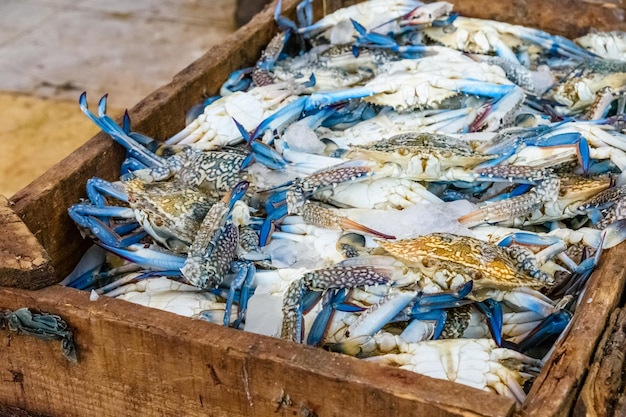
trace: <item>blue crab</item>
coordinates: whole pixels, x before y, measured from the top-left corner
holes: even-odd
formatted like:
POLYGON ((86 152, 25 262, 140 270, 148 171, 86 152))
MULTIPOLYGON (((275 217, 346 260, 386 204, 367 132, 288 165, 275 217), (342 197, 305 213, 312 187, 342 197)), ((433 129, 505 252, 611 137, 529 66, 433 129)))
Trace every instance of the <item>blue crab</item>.
POLYGON ((245 224, 249 215, 247 206, 239 202, 248 188, 248 182, 242 181, 220 200, 214 203, 203 218, 194 235, 190 246, 186 248, 186 256, 178 256, 159 250, 146 248, 142 245, 130 245, 126 247, 112 246, 105 243, 99 243, 102 247, 124 258, 148 268, 174 272, 182 275, 183 280, 196 287, 207 290, 216 289, 223 281, 227 273, 233 268, 237 274, 229 286, 224 317, 224 325, 228 326, 233 302, 237 291, 240 290, 238 320, 234 323, 237 328, 244 317, 252 277, 254 273, 254 265, 250 262, 235 263, 239 254, 242 253, 239 230, 240 225, 245 224))
POLYGON ((501 394, 514 399, 519 403, 523 403, 526 396, 522 387, 525 381, 532 379, 539 373, 543 363, 539 360, 530 357, 510 349, 498 348, 491 339, 449 339, 407 344, 401 346, 398 353, 382 355, 366 359, 368 361, 395 366, 436 378, 454 381, 480 389, 501 394))
POLYGON ((441 44, 467 52, 488 55, 496 54, 514 63, 521 63, 515 52, 526 49, 530 46, 537 46, 543 50, 551 53, 555 52, 569 58, 573 58, 580 61, 595 56, 566 38, 555 36, 539 30, 497 21, 464 17, 460 16, 447 26, 436 26, 423 29, 426 37, 441 44))
POLYGON ((502 165, 480 169, 479 173, 487 180, 506 181, 531 184, 531 188, 527 192, 497 201, 485 202, 475 211, 459 218, 459 222, 469 227, 480 225, 485 223, 517 226, 527 224, 536 224, 548 221, 570 218, 585 213, 579 209, 580 204, 592 196, 610 187, 612 179, 609 175, 592 176, 588 177, 574 174, 560 174, 552 169, 538 169, 534 167, 515 165, 502 165))
MULTIPOLYGON (((478 301, 494 298, 504 299, 516 303, 523 303, 525 308, 541 312, 552 309, 552 305, 546 302, 543 296, 533 296, 529 293, 516 293, 516 289, 524 287, 537 289, 550 286, 554 279, 539 268, 532 252, 520 247, 503 248, 474 238, 446 233, 433 233, 422 237, 395 241, 377 240, 381 248, 372 252, 375 256, 359 256, 350 258, 331 268, 309 272, 300 280, 295 281, 285 295, 283 307, 285 331, 282 336, 289 338, 300 337, 295 329, 300 329, 302 295, 305 289, 351 288, 356 285, 342 286, 337 283, 333 286, 309 285, 308 281, 324 280, 341 268, 366 268, 370 275, 376 274, 382 282, 388 282, 403 291, 390 291, 389 296, 395 299, 393 303, 385 301, 386 319, 373 318, 375 324, 366 326, 367 330, 352 331, 353 336, 371 336, 419 295, 412 288, 428 293, 437 293, 448 290, 458 290, 463 293, 451 298, 469 298, 478 301), (379 256, 380 251, 388 256, 379 256)), ((373 285, 373 283, 362 283, 359 285, 373 285)))
POLYGON ((582 112, 594 103, 599 95, 605 94, 607 87, 609 92, 619 92, 626 83, 626 62, 601 59, 597 58, 584 61, 572 70, 549 90, 544 94, 545 98, 553 100, 562 105, 554 109, 562 115, 573 115, 582 112))

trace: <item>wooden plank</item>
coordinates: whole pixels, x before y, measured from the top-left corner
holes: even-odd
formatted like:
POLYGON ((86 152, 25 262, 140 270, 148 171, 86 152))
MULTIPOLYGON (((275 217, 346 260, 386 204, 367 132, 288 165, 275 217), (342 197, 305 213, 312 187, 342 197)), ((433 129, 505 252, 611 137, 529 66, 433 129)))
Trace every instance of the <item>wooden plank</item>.
POLYGON ((522 0, 500 1, 472 0, 452 0, 454 10, 465 16, 496 20, 542 29, 551 33, 572 38, 584 35, 594 28, 598 30, 626 30, 626 4, 621 0, 522 0))
POLYGON ((41 245, 31 233, 27 227, 13 211, 9 206, 9 202, 5 197, 0 195, 0 235, 0 286, 8 286, 27 289, 38 289, 55 283, 55 277, 50 258, 41 245))
POLYGON ((104 297, 91 303, 87 293, 56 286, 52 286, 37 292, 0 288, 0 309, 15 309, 23 307, 60 315, 74 332, 78 358, 78 364, 69 363, 63 356, 58 342, 46 342, 27 336, 16 336, 1 330, 0 357, 4 359, 0 372, 0 403, 51 416, 113 415, 118 416, 175 416, 237 416, 298 415, 343 416, 348 414, 363 416, 511 416, 514 408, 513 400, 449 382, 436 380, 410 372, 272 338, 234 330, 104 297))
POLYGON ((626 346, 626 309, 616 309, 612 314, 605 332, 596 352, 595 358, 580 394, 576 402, 573 413, 573 417, 608 417, 624 415, 626 400, 626 356, 624 350, 626 346))
POLYGON ((0 404, 0 417, 49 417, 42 414, 34 414, 24 410, 14 407, 10 407, 0 404))

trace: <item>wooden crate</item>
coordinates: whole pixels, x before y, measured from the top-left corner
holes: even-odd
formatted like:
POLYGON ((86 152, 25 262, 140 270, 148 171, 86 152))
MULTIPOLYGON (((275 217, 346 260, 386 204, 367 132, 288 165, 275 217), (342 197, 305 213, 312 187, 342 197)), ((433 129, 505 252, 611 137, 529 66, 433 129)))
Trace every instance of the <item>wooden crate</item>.
POLYGON ((622 307, 615 310, 611 315, 605 332, 598 346, 594 360, 590 367, 588 374, 575 405, 573 413, 573 417, 617 417, 626 415, 626 354, 624 350, 626 343, 626 308, 622 307))
MULTIPOLYGON (((85 180, 96 175, 111 180, 116 179, 123 156, 123 150, 102 132, 10 199, 9 206, 36 237, 41 247, 31 239, 26 247, 9 246, 15 239, 0 240, 9 247, 0 247, 0 260, 14 258, 43 259, 43 264, 28 263, 0 270, 0 292, 0 309, 28 308, 61 315, 74 331, 78 352, 78 364, 69 363, 62 355, 57 342, 46 342, 0 331, 0 404, 52 416, 116 415, 141 416, 337 416, 346 414, 365 416, 566 416, 571 410, 611 311, 617 306, 626 280, 621 268, 625 250, 623 244, 604 255, 571 326, 571 330, 533 386, 526 402, 519 409, 510 399, 448 382, 276 339, 250 334, 104 297, 90 303, 88 293, 53 285, 69 272, 90 243, 83 241, 66 213, 67 208, 84 196, 85 180), (49 285, 33 292, 28 289, 49 285)), ((276 30, 271 6, 222 44, 215 47, 174 77, 173 81, 152 93, 130 111, 134 129, 157 138, 165 138, 181 129, 186 110, 205 97, 216 93, 230 71, 252 64, 276 30)), ((592 27, 603 29, 626 29, 623 4, 616 1, 592 2, 581 0, 524 0, 505 2, 469 0, 453 2, 456 10, 465 15, 502 20, 537 27, 568 36, 577 36, 592 27)), ((5 205, 0 222, 9 233, 25 234, 18 221, 5 205)), ((316 6, 318 16, 348 3, 330 0, 316 6)), ((293 16, 296 0, 283 0, 283 9, 293 16)))

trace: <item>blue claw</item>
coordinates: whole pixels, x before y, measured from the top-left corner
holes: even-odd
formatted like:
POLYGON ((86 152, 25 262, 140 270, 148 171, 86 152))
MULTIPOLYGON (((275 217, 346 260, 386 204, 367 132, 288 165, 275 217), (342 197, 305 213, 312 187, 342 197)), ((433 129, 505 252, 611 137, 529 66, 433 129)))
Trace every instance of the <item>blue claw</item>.
POLYGON ((158 251, 147 249, 141 244, 136 244, 130 245, 126 248, 120 248, 106 244, 101 242, 97 242, 98 245, 111 252, 125 259, 138 264, 142 267, 147 269, 168 270, 180 270, 184 265, 186 258, 184 257, 173 255, 158 251))
POLYGON ((409 55, 426 52, 433 48, 423 45, 416 45, 400 46, 392 37, 385 35, 367 31, 363 26, 351 18, 353 26, 359 35, 356 40, 353 47, 353 53, 356 58, 359 54, 359 47, 387 49, 400 54, 409 54, 409 55))
POLYGON ((274 209, 270 212, 268 214, 262 225, 260 233, 260 241, 259 245, 262 247, 268 244, 272 233, 275 227, 275 223, 280 222, 288 213, 288 208, 286 204, 284 204, 274 209))
POLYGON ((596 55, 572 42, 572 41, 557 35, 552 35, 546 32, 536 29, 524 27, 518 35, 523 39, 530 41, 539 45, 550 52, 557 53, 570 58, 580 59, 584 60, 596 57, 596 55))
MULTIPOLYGON (((252 82, 252 78, 245 78, 250 74, 251 74, 254 68, 253 67, 249 67, 232 72, 222 86, 220 90, 220 95, 225 96, 233 93, 234 92, 247 90, 250 86, 252 82)), ((213 100, 207 104, 206 100, 203 104, 205 106, 209 104, 215 100, 213 100)))
POLYGON ((264 165, 272 169, 281 170, 287 165, 287 163, 282 156, 272 148, 252 138, 244 127, 237 120, 233 119, 234 122, 244 139, 250 147, 253 153, 253 158, 246 158, 242 164, 242 170, 248 166, 255 160, 264 165))
POLYGON ((471 292, 473 288, 473 281, 469 281, 460 287, 456 291, 428 294, 421 293, 416 300, 411 311, 411 316, 433 310, 457 307, 474 302, 470 300, 466 300, 466 298, 471 292))
POLYGON ((238 304, 238 314, 233 326, 235 328, 239 328, 245 317, 248 301, 250 297, 251 287, 256 269, 253 263, 249 262, 238 262, 233 265, 233 269, 237 272, 231 284, 227 294, 224 318, 224 326, 229 327, 230 318, 233 304, 238 291, 239 291, 238 304))
POLYGON ((281 131, 292 122, 298 120, 304 111, 307 105, 308 97, 300 97, 291 103, 283 107, 272 115, 262 121, 250 137, 250 141, 253 141, 261 137, 267 130, 274 131, 281 131))
POLYGON ((280 29, 284 31, 289 31, 298 32, 299 29, 295 22, 286 17, 281 15, 282 7, 282 0, 279 0, 277 3, 274 14, 274 19, 280 29))
POLYGON ((496 344, 500 347, 502 346, 503 329, 503 313, 501 303, 492 299, 488 299, 483 301, 482 301, 475 304, 478 309, 487 319, 487 323, 491 334, 496 344))
POLYGON ((236 202, 240 200, 244 196, 247 191, 249 187, 249 182, 244 180, 236 184, 230 192, 230 196, 227 197, 228 201, 228 211, 231 212, 236 202))
POLYGON ((528 145, 543 147, 574 146, 576 147, 579 163, 582 167, 584 174, 588 172, 591 163, 590 150, 587 140, 579 133, 564 133, 548 137, 538 137, 535 139, 528 139, 523 141, 528 145))
POLYGON ((324 297, 322 309, 315 318, 307 337, 307 344, 313 346, 318 346, 323 343, 330 324, 336 310, 337 305, 344 302, 347 298, 350 290, 344 289, 339 289, 334 291, 328 291, 324 297))
POLYGON ((535 233, 529 232, 524 232, 520 231, 509 235, 501 239, 497 244, 499 246, 505 246, 507 247, 515 243, 520 245, 537 246, 548 246, 552 245, 556 243, 562 242, 562 240, 554 237, 541 236, 535 233))
POLYGON ((503 193, 491 198, 483 201, 488 201, 492 202, 501 201, 519 196, 523 195, 530 190, 533 186, 529 184, 517 184, 513 189, 513 190, 507 193, 503 193))
POLYGON ((296 13, 298 20, 299 25, 302 27, 310 26, 313 22, 313 15, 312 0, 304 0, 299 3, 296 8, 296 13))
POLYGON ((87 196, 92 203, 98 207, 106 207, 106 202, 102 194, 113 197, 124 202, 128 202, 128 195, 124 189, 110 182, 96 177, 87 180, 86 187, 87 196))
POLYGON ((302 302, 303 308, 303 313, 306 314, 312 310, 315 306, 322 298, 325 294, 321 291, 315 291, 311 290, 306 292, 303 296, 302 302))
MULTIPOLYGON (((147 150, 122 127, 121 127, 112 119, 106 113, 106 103, 107 95, 102 96, 98 104, 98 116, 92 113, 88 108, 86 96, 86 92, 83 92, 79 99, 79 104, 81 109, 86 116, 96 124, 99 128, 110 136, 127 150, 128 157, 135 159, 147 166, 152 167, 157 167, 164 166, 165 162, 162 158, 147 150)), ((130 120, 127 115, 123 123, 126 128, 130 129, 130 120)), ((143 135, 135 137, 148 138, 143 135)))
POLYGON ((564 331, 571 320, 572 315, 568 310, 562 309, 549 315, 527 335, 525 339, 519 343, 518 348, 521 353, 524 353, 533 348, 538 346, 542 343, 549 337, 553 335, 557 335, 564 331))

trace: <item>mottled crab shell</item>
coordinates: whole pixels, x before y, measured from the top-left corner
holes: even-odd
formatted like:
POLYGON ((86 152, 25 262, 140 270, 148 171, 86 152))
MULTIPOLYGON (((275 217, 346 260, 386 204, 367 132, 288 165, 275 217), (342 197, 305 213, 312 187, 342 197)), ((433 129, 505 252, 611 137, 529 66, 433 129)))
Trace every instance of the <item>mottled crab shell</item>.
POLYGON ((123 182, 129 197, 128 202, 135 212, 135 216, 145 230, 157 241, 173 251, 178 252, 186 252, 193 241, 199 227, 215 200, 199 190, 190 188, 180 188, 174 183, 165 182, 145 183, 140 178, 134 178, 123 182))
POLYGON ((535 289, 545 287, 546 283, 533 278, 519 267, 516 260, 509 253, 507 249, 467 236, 462 236, 446 233, 435 233, 415 238, 392 241, 376 240, 381 247, 394 256, 416 268, 427 276, 432 276, 436 271, 445 270, 458 274, 474 281, 474 286, 497 288, 503 290, 509 290, 525 286, 535 289))
POLYGON ((408 132, 391 137, 386 140, 378 141, 362 146, 354 146, 348 154, 350 158, 365 159, 372 159, 381 163, 396 163, 408 168, 418 163, 417 169, 406 169, 412 172, 420 172, 424 174, 418 179, 431 179, 428 175, 427 168, 429 161, 434 158, 438 161, 439 172, 452 167, 464 167, 470 169, 483 162, 493 159, 496 155, 483 154, 472 150, 468 143, 453 137, 432 133, 408 132))
POLYGON ((568 107, 569 112, 573 113, 581 111, 593 104, 596 98, 596 93, 605 88, 615 91, 623 89, 626 84, 626 62, 600 59, 586 61, 574 69, 545 94, 546 98, 554 100, 568 107))

